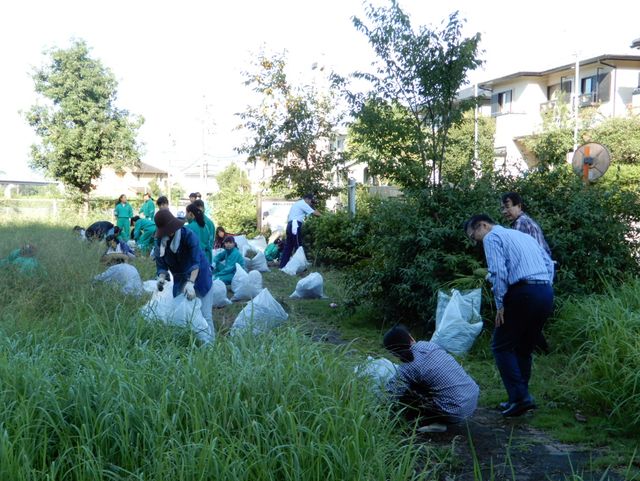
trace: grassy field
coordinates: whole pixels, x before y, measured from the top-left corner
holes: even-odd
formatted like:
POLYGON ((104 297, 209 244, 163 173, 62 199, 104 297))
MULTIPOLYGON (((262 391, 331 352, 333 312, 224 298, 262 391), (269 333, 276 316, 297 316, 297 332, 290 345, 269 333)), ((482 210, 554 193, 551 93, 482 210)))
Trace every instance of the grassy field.
MULTIPOLYGON (((302 333, 310 328, 305 319, 298 323, 295 303, 286 303, 292 317, 287 327, 263 336, 218 337, 213 346, 201 346, 188 331, 145 322, 138 313, 146 298, 123 297, 115 288, 91 282, 92 277, 103 270, 98 260, 102 248, 75 240, 70 230, 41 225, 3 226, 0 230, 0 257, 27 240, 37 246, 41 269, 29 276, 5 267, 0 283, 0 480, 96 480, 100 479, 163 480, 225 479, 268 480, 421 479, 426 475, 415 472, 418 456, 429 459, 386 407, 380 405, 367 382, 355 377, 352 371, 361 358, 352 354, 352 346, 314 342, 302 333)), ((296 280, 275 272, 264 277, 277 296, 292 291, 296 280)), ((215 313, 220 332, 241 306, 235 305, 215 313)), ((148 259, 135 261, 144 278, 154 278, 154 267, 148 259)))
MULTIPOLYGON (((98 262, 102 247, 77 241, 68 226, 0 222, 0 258, 27 240, 37 246, 42 269, 28 277, 6 267, 0 279, 0 479, 23 480, 157 480, 164 479, 329 480, 359 479, 376 480, 434 479, 454 462, 450 450, 421 446, 409 428, 379 403, 367 382, 353 376, 353 368, 369 355, 385 355, 380 340, 387 327, 376 322, 375 311, 347 308, 343 274, 324 270, 326 299, 305 301, 288 299, 298 279, 275 270, 262 276, 265 284, 290 315, 286 326, 268 335, 230 338, 224 335, 243 304, 214 311, 218 335, 214 346, 201 346, 188 331, 145 322, 138 311, 147 298, 124 297, 114 288, 90 281, 105 268, 98 262)), ((620 429, 620 407, 637 400, 633 372, 638 338, 623 337, 627 350, 622 353, 613 341, 623 334, 602 320, 634 312, 636 306, 607 306, 608 299, 594 298, 592 303, 565 304, 550 329, 550 342, 557 347, 551 355, 536 358, 532 389, 541 408, 529 422, 563 441, 610 448, 595 462, 620 467, 636 462, 637 428, 620 429), (621 374, 611 385, 597 383, 587 376, 594 353, 603 352, 613 364, 611 370, 595 369, 596 376, 621 374), (611 349, 585 350, 597 338, 611 349), (582 329, 575 328, 586 317, 600 319, 582 329), (587 417, 587 422, 577 421, 576 411, 587 417), (614 397, 601 396, 619 386, 614 397)), ((459 360, 481 386, 481 405, 492 406, 503 400, 504 392, 489 349, 489 334, 484 331, 468 356, 459 360)), ((154 264, 146 258, 134 262, 144 280, 155 277, 154 264)), ((624 295, 631 300, 639 286, 624 295)))

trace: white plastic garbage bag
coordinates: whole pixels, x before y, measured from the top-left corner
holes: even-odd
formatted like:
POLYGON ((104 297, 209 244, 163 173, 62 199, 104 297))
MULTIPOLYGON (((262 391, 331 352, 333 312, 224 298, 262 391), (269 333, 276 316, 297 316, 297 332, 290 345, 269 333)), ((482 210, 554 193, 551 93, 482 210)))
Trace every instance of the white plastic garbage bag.
POLYGON ((227 296, 227 285, 222 281, 218 279, 213 280, 212 286, 213 306, 215 308, 219 308, 224 307, 232 303, 227 296))
POLYGON ((242 285, 248 274, 240 265, 236 263, 236 271, 232 279, 231 284, 231 290, 235 293, 241 285, 242 285))
POLYGON ((253 239, 248 239, 248 243, 255 251, 260 252, 264 252, 267 246, 267 244, 266 240, 264 236, 260 235, 261 236, 258 236, 253 239))
POLYGON ((248 272, 249 271, 270 272, 266 258, 264 253, 258 251, 252 259, 245 257, 245 266, 248 272))
POLYGON ((102 273, 94 277, 94 281, 98 281, 114 283, 118 285, 124 294, 141 295, 144 290, 142 280, 136 268, 130 264, 124 263, 112 265, 102 273))
POLYGON ((240 331, 247 329, 251 329, 254 334, 261 333, 278 326, 288 319, 288 315, 277 301, 273 297, 266 287, 251 301, 246 305, 236 318, 230 330, 230 334, 236 334, 240 331))
POLYGON ((197 338, 206 343, 210 342, 214 340, 215 333, 202 314, 201 309, 201 300, 197 298, 191 301, 187 300, 183 294, 175 298, 162 294, 156 299, 152 299, 141 308, 141 313, 143 317, 149 321, 157 321, 169 325, 189 327, 195 332, 197 338))
POLYGON ((263 287, 262 276, 259 271, 252 271, 242 278, 242 279, 238 284, 233 296, 232 295, 231 301, 250 300, 258 295, 261 291, 263 287))
POLYGON ((324 298, 323 287, 323 279, 321 273, 314 272, 305 277, 298 282, 294 291, 290 296, 290 298, 301 299, 311 299, 324 298))
POLYGON ((216 248, 218 249, 213 249, 212 254, 212 258, 214 258, 219 254, 224 251, 224 248, 216 248))
POLYGON ((463 293, 454 288, 450 295, 442 291, 438 291, 438 303, 436 313, 436 328, 431 340, 452 354, 463 355, 469 351, 482 329, 483 324, 480 317, 481 289, 476 289, 463 293))
POLYGON ((385 358, 374 359, 373 357, 368 356, 366 361, 362 364, 356 367, 354 371, 356 374, 370 378, 372 384, 372 388, 377 392, 383 392, 387 384, 396 373, 397 365, 385 358))
POLYGON ((295 253, 281 270, 285 273, 294 276, 299 274, 305 271, 308 267, 308 263, 302 246, 299 246, 295 253))
POLYGON ((143 286, 144 291, 152 294, 152 300, 158 300, 164 298, 166 298, 170 300, 173 299, 173 281, 171 280, 165 282, 162 292, 157 289, 157 280, 155 279, 150 280, 144 281, 143 286))
POLYGON ((245 235, 235 235, 237 236, 233 236, 239 251, 244 257, 246 250, 250 248, 250 247, 249 243, 245 235))

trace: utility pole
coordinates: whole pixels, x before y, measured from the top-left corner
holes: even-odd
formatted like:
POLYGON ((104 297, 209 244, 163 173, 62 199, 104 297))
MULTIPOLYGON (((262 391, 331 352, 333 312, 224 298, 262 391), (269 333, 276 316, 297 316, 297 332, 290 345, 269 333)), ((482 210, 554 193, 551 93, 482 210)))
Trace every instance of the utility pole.
POLYGON ((576 52, 574 87, 573 107, 574 125, 574 129, 573 138, 574 144, 573 149, 574 153, 578 147, 578 137, 579 117, 578 113, 579 109, 580 87, 580 75, 579 68, 580 70, 579 54, 580 53, 576 52))
POLYGON ((477 82, 474 86, 475 107, 474 114, 474 154, 473 161, 474 165, 472 167, 475 171, 478 167, 478 156, 479 128, 478 124, 479 120, 479 111, 478 88, 477 82))

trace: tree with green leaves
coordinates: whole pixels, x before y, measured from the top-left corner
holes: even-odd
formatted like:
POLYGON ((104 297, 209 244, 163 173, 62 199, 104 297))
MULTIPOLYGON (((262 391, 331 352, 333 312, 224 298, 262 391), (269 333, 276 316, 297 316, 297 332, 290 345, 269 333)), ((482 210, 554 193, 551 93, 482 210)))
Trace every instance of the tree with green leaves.
POLYGON ((217 226, 222 226, 229 232, 246 234, 255 232, 257 228, 257 213, 256 198, 251 192, 251 183, 245 171, 232 164, 215 177, 220 189, 212 198, 213 208, 213 218, 217 226))
POLYGON ((323 92, 313 85, 292 85, 286 74, 286 59, 284 54, 268 56, 261 52, 253 66, 253 72, 245 72, 245 82, 260 99, 258 105, 250 106, 242 113, 238 114, 242 122, 241 126, 251 133, 251 137, 237 151, 248 155, 248 162, 260 160, 275 167, 276 172, 271 181, 275 186, 290 189, 289 197, 300 197, 307 193, 313 193, 320 199, 324 199, 335 192, 332 177, 341 160, 331 146, 340 117, 337 112, 335 99, 330 91, 323 92))
POLYGON ((33 145, 31 151, 31 166, 43 171, 52 178, 62 181, 66 187, 78 192, 86 202, 93 187, 93 181, 100 176, 102 169, 107 166, 120 169, 126 166, 135 166, 140 160, 140 147, 136 141, 137 130, 143 123, 142 118, 133 116, 126 111, 116 107, 117 83, 115 75, 98 60, 91 57, 89 48, 83 40, 75 40, 69 49, 54 49, 48 52, 48 63, 35 70, 32 77, 41 100, 26 113, 26 119, 40 138, 40 143, 33 145))
POLYGON ((414 30, 407 14, 403 12, 396 0, 391 0, 390 6, 376 8, 369 4, 366 11, 369 25, 357 17, 352 18, 355 27, 366 35, 377 56, 374 73, 355 72, 353 77, 368 81, 372 88, 368 93, 347 93, 354 118, 350 131, 353 141, 366 146, 364 151, 370 154, 362 160, 368 161, 370 173, 389 178, 409 190, 422 189, 440 183, 450 129, 461 121, 464 112, 473 106, 474 99, 458 100, 458 91, 467 81, 467 73, 481 65, 478 55, 479 34, 469 37, 462 37, 463 22, 457 12, 452 14, 439 30, 422 26, 414 30))

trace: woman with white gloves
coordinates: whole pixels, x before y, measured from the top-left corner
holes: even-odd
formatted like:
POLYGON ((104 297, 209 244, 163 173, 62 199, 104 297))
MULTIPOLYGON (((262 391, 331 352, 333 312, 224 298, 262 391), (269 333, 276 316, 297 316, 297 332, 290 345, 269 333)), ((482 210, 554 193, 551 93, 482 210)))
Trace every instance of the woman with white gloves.
POLYGON ((162 209, 156 213, 154 219, 157 229, 155 236, 158 240, 156 261, 158 290, 162 290, 170 272, 173 277, 173 296, 176 297, 183 293, 188 300, 199 298, 202 304, 201 309, 203 315, 214 333, 214 328, 212 315, 213 299, 211 268, 199 245, 199 239, 191 230, 184 227, 184 221, 176 218, 168 209, 162 209))

